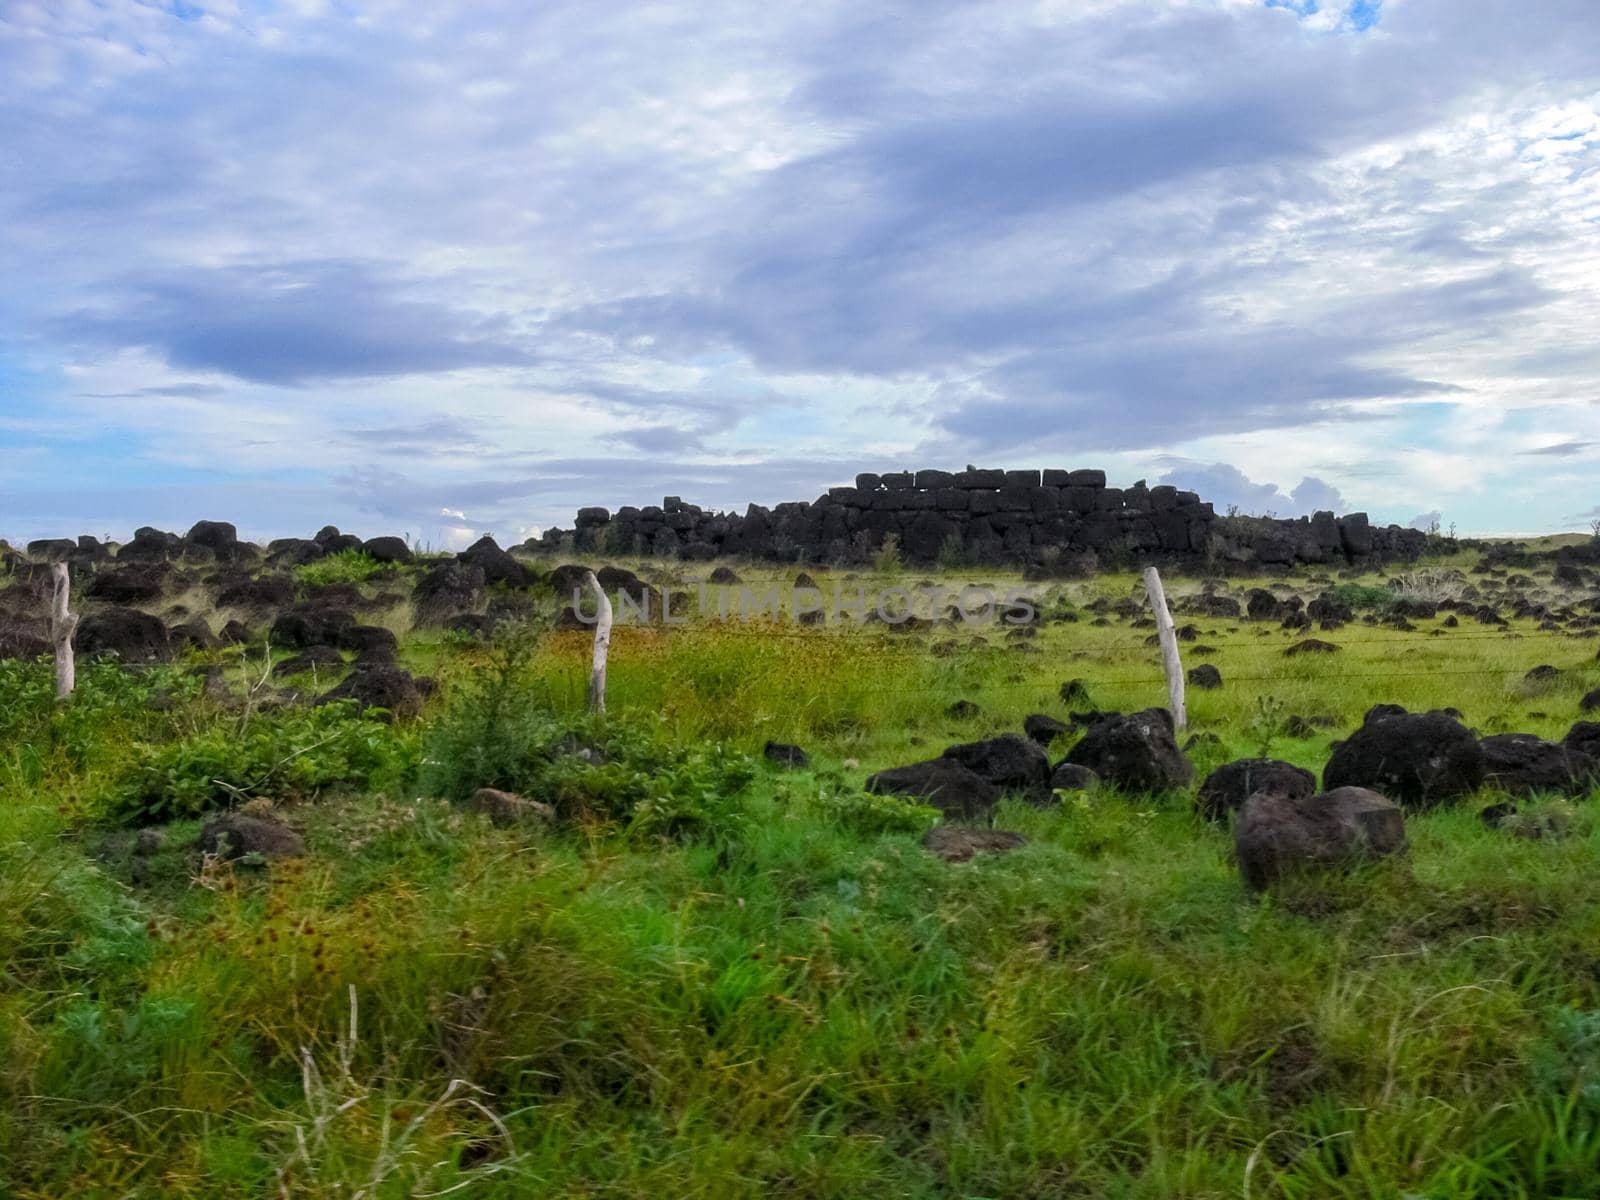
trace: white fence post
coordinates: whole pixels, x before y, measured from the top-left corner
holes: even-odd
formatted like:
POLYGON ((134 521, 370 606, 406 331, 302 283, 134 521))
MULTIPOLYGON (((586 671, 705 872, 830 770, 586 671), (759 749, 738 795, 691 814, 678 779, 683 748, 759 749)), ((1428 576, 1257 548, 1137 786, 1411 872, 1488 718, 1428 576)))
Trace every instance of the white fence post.
POLYGON ((75 689, 75 665, 73 638, 79 617, 69 611, 70 587, 70 574, 67 562, 57 562, 52 567, 53 589, 51 620, 51 633, 54 644, 56 675, 56 694, 58 701, 69 697, 75 689))
POLYGON ((603 713, 605 709, 606 668, 613 614, 612 606, 593 571, 588 571, 585 577, 586 584, 595 592, 597 600, 597 620, 593 648, 593 661, 588 699, 590 711, 603 713))
POLYGON ((1186 726, 1185 680, 1173 621, 1167 605, 1163 587, 1156 567, 1148 567, 1143 575, 1156 623, 1168 686, 1170 708, 1176 729, 1182 731, 1186 726))

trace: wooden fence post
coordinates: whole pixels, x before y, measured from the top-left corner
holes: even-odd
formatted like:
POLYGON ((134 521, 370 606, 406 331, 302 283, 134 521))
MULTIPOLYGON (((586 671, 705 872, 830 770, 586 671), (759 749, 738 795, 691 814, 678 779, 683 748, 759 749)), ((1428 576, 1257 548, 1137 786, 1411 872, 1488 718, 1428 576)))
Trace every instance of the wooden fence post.
POLYGON ((612 606, 592 570, 585 574, 585 582, 593 591, 597 599, 597 619, 593 649, 593 663, 588 697, 589 709, 594 712, 605 712, 606 668, 613 614, 612 606))
POLYGON ((1185 681, 1173 621, 1167 605, 1163 586, 1156 567, 1148 567, 1143 575, 1156 623, 1168 686, 1170 710, 1177 730, 1183 730, 1186 726, 1185 681))
POLYGON ((75 690, 75 665, 73 638, 79 617, 69 611, 70 587, 70 574, 67 562, 57 562, 52 567, 53 593, 50 627, 54 645, 56 676, 56 695, 58 700, 67 699, 75 690))

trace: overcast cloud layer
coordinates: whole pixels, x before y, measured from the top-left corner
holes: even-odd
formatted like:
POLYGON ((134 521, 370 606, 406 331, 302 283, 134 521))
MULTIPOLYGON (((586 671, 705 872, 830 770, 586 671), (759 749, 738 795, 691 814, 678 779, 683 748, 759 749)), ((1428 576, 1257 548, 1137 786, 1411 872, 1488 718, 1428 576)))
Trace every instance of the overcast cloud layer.
POLYGON ((904 0, 805 3, 383 0, 11 0, 0 7, 0 536, 23 537, 233 519, 247 535, 307 534, 325 522, 450 544, 484 529, 514 539, 588 504, 651 503, 667 492, 721 508, 810 496, 861 471, 938 466, 1104 466, 1116 482, 1172 480, 1248 512, 1366 509, 1382 520, 1441 520, 1469 533, 1577 528, 1600 508, 1600 26, 1592 0, 1172 0, 904 0))

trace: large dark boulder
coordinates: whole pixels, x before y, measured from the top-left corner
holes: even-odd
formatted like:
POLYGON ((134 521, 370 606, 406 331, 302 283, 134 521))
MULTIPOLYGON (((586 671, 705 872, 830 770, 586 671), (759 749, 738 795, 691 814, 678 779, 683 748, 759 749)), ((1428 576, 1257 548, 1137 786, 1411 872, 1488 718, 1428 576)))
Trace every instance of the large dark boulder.
POLYGON ((986 818, 999 801, 999 789, 952 758, 938 758, 876 773, 866 780, 865 789, 871 793, 915 797, 937 808, 949 819, 976 820, 986 818))
POLYGON ((417 582, 413 590, 413 598, 418 625, 437 625, 453 614, 474 609, 482 602, 486 577, 484 571, 476 565, 457 562, 443 562, 429 569, 417 582))
POLYGON ((412 561, 413 553, 403 538, 387 535, 369 539, 362 544, 362 550, 375 561, 384 564, 405 564, 412 561))
POLYGON ((1600 766, 1600 722, 1586 721, 1577 721, 1563 738, 1562 744, 1567 749, 1600 766))
POLYGON ((212 551, 220 557, 228 556, 239 541, 236 528, 233 524, 226 522, 202 520, 196 523, 189 531, 184 540, 190 545, 203 547, 212 551))
POLYGON ((1152 708, 1128 715, 1108 715, 1090 725, 1084 735, 1063 761, 1090 768, 1105 782, 1125 792, 1157 794, 1185 786, 1192 780, 1193 768, 1176 744, 1171 714, 1165 709, 1152 708))
POLYGON ((397 636, 385 626, 355 625, 339 631, 333 644, 342 649, 355 652, 361 661, 392 661, 398 653, 399 645, 397 636))
POLYGON ((487 584, 503 584, 519 587, 527 583, 527 571, 510 554, 499 547, 492 537, 485 535, 470 547, 457 555, 457 561, 480 569, 487 584))
POLYGON ((232 860, 254 855, 267 859, 299 856, 305 852, 304 841, 298 833, 277 821, 235 813, 213 819, 203 827, 197 841, 197 848, 204 853, 232 860))
POLYGON ((327 549, 321 544, 310 539, 287 538, 271 541, 267 548, 269 562, 277 567, 306 565, 321 560, 327 556, 327 549))
POLYGON ((178 555, 183 548, 183 540, 175 534, 148 527, 140 527, 131 541, 119 547, 116 557, 119 561, 161 561, 178 555))
POLYGON ((1246 601, 1246 612, 1248 619, 1254 621, 1279 620, 1283 614, 1283 607, 1280 602, 1271 592, 1261 588, 1256 588, 1249 591, 1246 601))
POLYGON ((1408 810, 1421 810, 1457 799, 1476 790, 1484 782, 1485 766, 1483 751, 1474 735, 1454 718, 1438 711, 1423 714, 1397 713, 1370 719, 1336 748, 1323 773, 1323 785, 1328 790, 1350 786, 1378 789, 1408 810))
POLYGON ((52 647, 43 622, 32 621, 0 613, 0 659, 10 658, 31 660, 52 652, 52 647))
POLYGON ((1317 780, 1311 772, 1283 761, 1266 758, 1245 758, 1222 765, 1208 774, 1197 792, 1196 806, 1208 819, 1219 821, 1238 811, 1249 797, 1258 792, 1268 792, 1294 799, 1312 796, 1317 791, 1317 780))
POLYGON ((1587 790, 1595 764, 1588 756, 1563 744, 1546 741, 1534 735, 1513 733, 1484 737, 1480 743, 1485 763, 1485 783, 1513 795, 1522 796, 1545 793, 1574 796, 1587 790))
POLYGON ((1070 732, 1070 726, 1059 720, 1046 714, 1034 713, 1024 718, 1024 731, 1027 737, 1042 747, 1047 747, 1058 738, 1070 732))
POLYGON ((202 650, 216 649, 220 643, 204 619, 196 616, 187 621, 171 626, 169 630, 169 642, 175 650, 187 647, 202 650))
POLYGON ((1215 665, 1207 663, 1191 668, 1187 673, 1187 680, 1189 685, 1204 690, 1212 690, 1221 688, 1223 681, 1220 671, 1215 665))
POLYGON ((1240 872, 1247 885, 1258 891, 1285 877, 1309 871, 1343 867, 1405 851, 1407 845, 1402 810, 1387 798, 1363 787, 1340 787, 1316 796, 1294 797, 1272 792, 1257 792, 1245 800, 1235 830, 1235 850, 1240 872))
POLYGON ((125 663, 149 663, 163 661, 171 656, 172 649, 167 628, 159 618, 131 608, 112 607, 89 614, 81 620, 75 632, 74 643, 77 653, 86 657, 114 654, 125 663))
POLYGON ((157 599, 162 595, 171 568, 165 561, 132 564, 103 571, 92 577, 84 589, 85 598, 121 605, 148 603, 157 599))
POLYGON ((424 699, 423 691, 409 672, 393 665, 377 663, 367 665, 359 663, 344 681, 321 698, 319 704, 345 700, 355 700, 358 710, 384 709, 395 718, 408 719, 421 715, 424 699))
POLYGON ((806 751, 798 745, 783 743, 769 740, 765 744, 762 755, 767 761, 784 768, 801 770, 809 768, 810 758, 806 751))
POLYGON ((277 617, 269 631, 269 641, 274 645, 292 649, 302 649, 314 646, 336 646, 342 636, 357 624, 355 614, 347 608, 309 604, 303 604, 277 617))
POLYGON ((950 746, 944 752, 943 757, 957 762, 1004 793, 1019 793, 1037 802, 1049 798, 1050 762, 1044 750, 1035 740, 1015 734, 1007 734, 996 738, 950 746))
POLYGON ((217 581, 216 603, 220 607, 232 607, 256 611, 285 608, 294 602, 296 584, 293 576, 282 574, 265 574, 254 577, 240 573, 223 575, 217 581))

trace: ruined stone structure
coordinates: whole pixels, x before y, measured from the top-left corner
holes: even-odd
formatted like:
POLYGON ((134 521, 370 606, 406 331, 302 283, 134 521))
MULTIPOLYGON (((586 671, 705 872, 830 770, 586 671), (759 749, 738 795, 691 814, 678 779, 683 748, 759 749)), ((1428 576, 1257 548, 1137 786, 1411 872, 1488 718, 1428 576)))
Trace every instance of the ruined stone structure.
POLYGON ((1098 559, 1187 563, 1288 565, 1416 558, 1422 551, 1424 534, 1396 526, 1373 528, 1364 514, 1317 513, 1300 519, 1220 518, 1197 494, 1167 486, 1108 487, 1104 471, 970 469, 958 472, 939 470, 858 475, 853 486, 833 487, 815 500, 748 506, 744 514, 710 512, 670 496, 659 506, 579 509, 574 529, 551 529, 526 544, 527 549, 675 555, 693 561, 728 555, 781 561, 822 562, 859 559, 879 549, 892 534, 906 561, 926 565, 941 559, 977 564, 1059 564, 1092 554, 1098 559))

